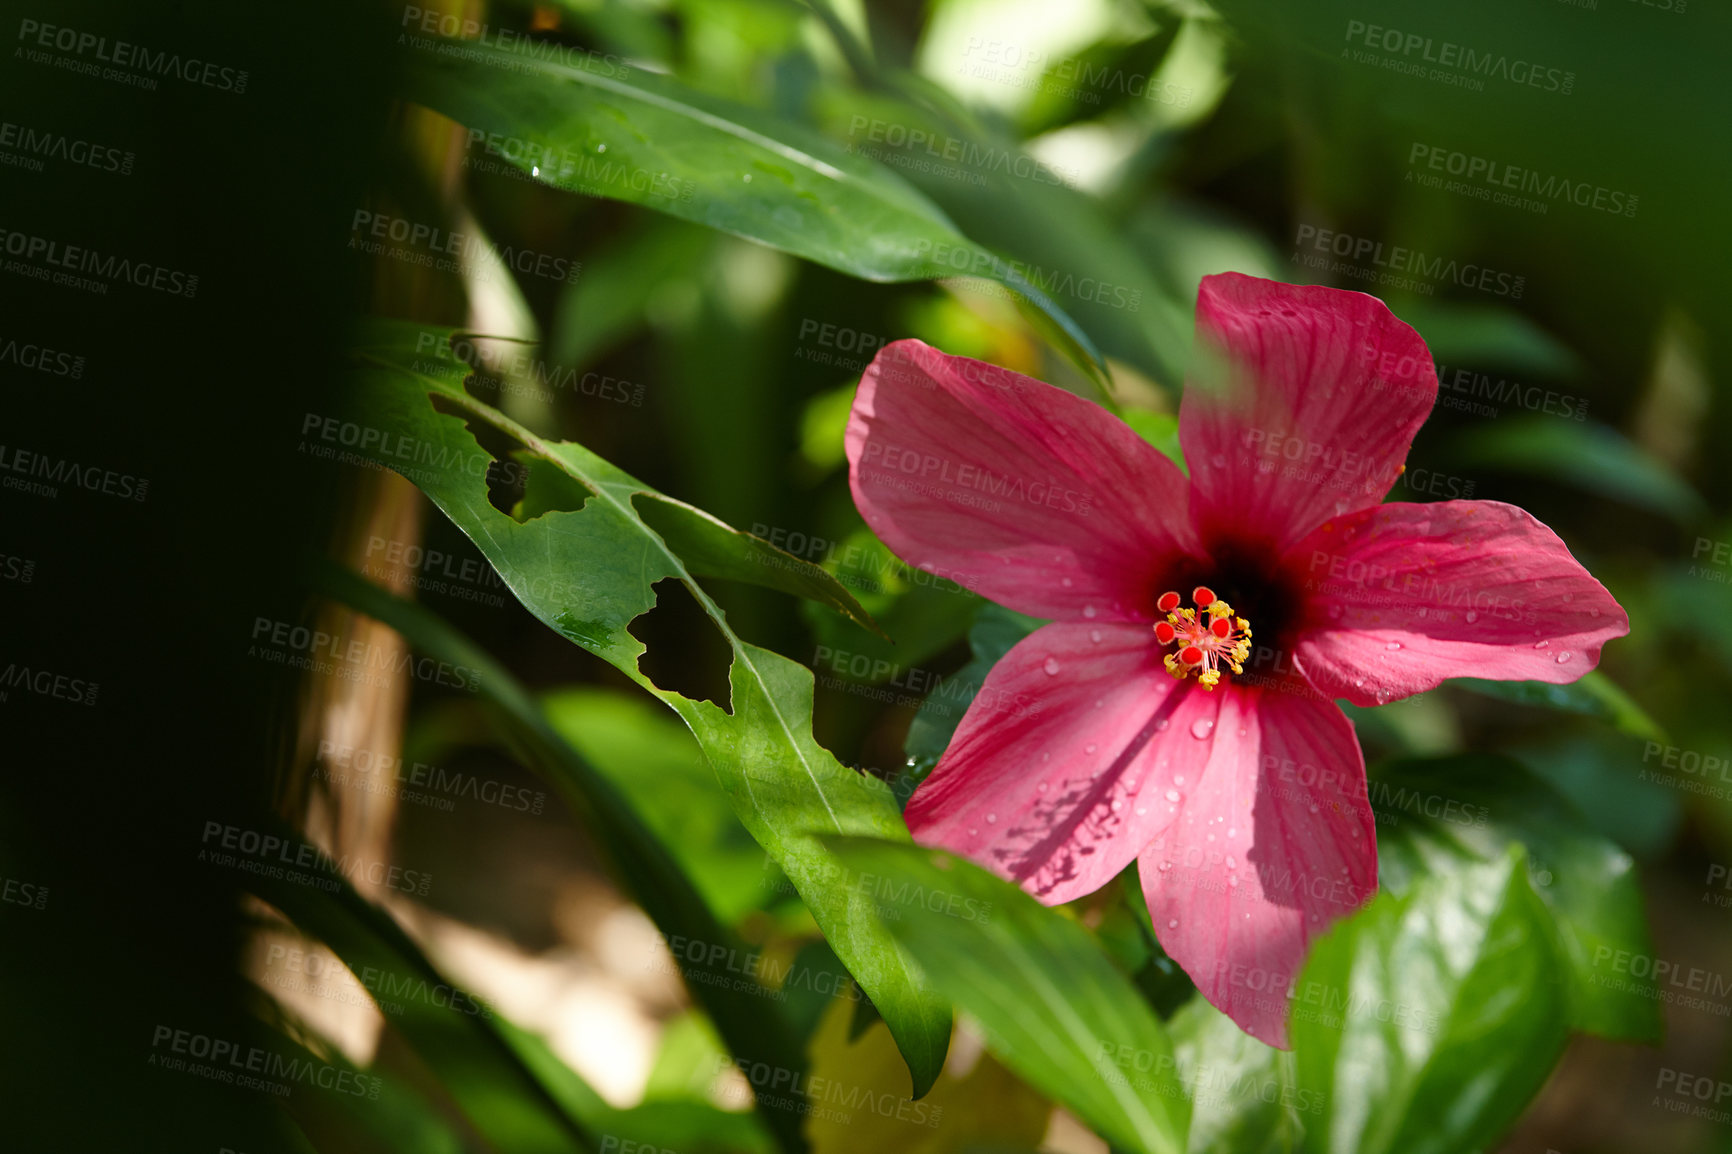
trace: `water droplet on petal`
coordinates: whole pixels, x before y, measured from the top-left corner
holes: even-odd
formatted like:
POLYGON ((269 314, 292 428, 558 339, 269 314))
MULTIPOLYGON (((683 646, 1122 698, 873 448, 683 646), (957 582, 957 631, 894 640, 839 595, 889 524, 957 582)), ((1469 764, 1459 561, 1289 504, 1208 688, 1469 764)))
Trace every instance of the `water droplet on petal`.
POLYGON ((968 831, 970 837, 975 836, 979 833, 977 827, 970 827, 968 831))
POLYGON ((1168 928, 1171 929, 1178 927, 1178 921, 1175 919, 1169 919, 1168 924, 1168 928))
POLYGON ((1227 463, 1226 455, 1217 453, 1210 458, 1211 465, 1216 468, 1225 468, 1227 463))
POLYGON ((1469 610, 1464 615, 1466 622, 1470 624, 1474 623, 1477 619, 1478 615, 1476 611, 1469 610))
POLYGON ((1549 647, 1549 640, 1540 640, 1534 644, 1533 648, 1538 649, 1543 649, 1549 647))
POLYGON ((1363 678, 1355 680, 1355 687, 1362 687, 1365 683, 1363 678))
POLYGON ((1093 619, 1097 614, 1095 607, 1090 605, 1084 607, 1083 613, 1086 619, 1087 618, 1093 619))
POLYGON ((1230 855, 1225 860, 1225 864, 1229 870, 1237 870, 1237 865, 1236 858, 1230 855))
POLYGON ((1159 863, 1159 870, 1163 872, 1169 871, 1172 866, 1172 861, 1163 861, 1159 863))
POLYGON ((1191 724, 1190 731, 1193 737, 1200 740, 1207 739, 1212 733, 1214 726, 1214 722, 1206 718, 1199 718, 1191 724))
POLYGON ((1157 731, 1163 731, 1167 729, 1169 725, 1169 720, 1165 718, 1161 718, 1156 723, 1155 727, 1157 731))
POLYGON ((1094 708, 1098 709, 1102 707, 1104 703, 1103 699, 1096 699, 1094 703, 1094 708))
POLYGON ((1573 656, 1569 651, 1559 652, 1555 660, 1557 664, 1564 664, 1569 662, 1573 656))
POLYGON ((1049 657, 1044 662, 1042 667, 1045 673, 1050 676, 1057 675, 1060 671, 1060 664, 1056 659, 1049 657))
POLYGON ((1122 809, 1122 800, 1118 799, 1114 799, 1111 803, 1110 808, 1112 812, 1120 812, 1122 809))
POLYGON ((989 813, 985 819, 988 824, 995 824, 997 820, 996 815, 997 814, 989 813))
POLYGON ((1590 616, 1597 618, 1601 615, 1601 611, 1596 608, 1594 609, 1590 609, 1590 616))
POLYGON ((1048 791, 1049 787, 1048 783, 1042 782, 1037 785, 1038 792, 1044 793, 1048 791))
POLYGON ((1098 746, 1094 743, 1090 743, 1085 746, 1085 754, 1092 754, 1096 752, 1098 746))
POLYGON ((1386 650, 1391 651, 1399 651, 1402 647, 1401 642, 1391 641, 1386 646, 1386 650))
POLYGON ((1315 803, 1308 805, 1309 813, 1314 814, 1319 813, 1319 808, 1315 803))
POLYGON ((1175 784, 1181 786, 1185 784, 1185 776, 1181 774, 1175 775, 1174 780, 1175 784))
POLYGON ((1228 879, 1229 886, 1237 887, 1240 883, 1240 877, 1236 874, 1231 874, 1228 879))
POLYGON ((1093 643, 1099 644, 1103 638, 1103 633, 1099 630, 1091 630, 1090 634, 1090 638, 1093 643))
POLYGON ((1428 608, 1423 607, 1418 610, 1417 617, 1420 619, 1425 619, 1428 615, 1428 608))
POLYGON ((1050 761, 1050 752, 1042 752, 1041 759, 1043 762, 1050 761))
POLYGON ((1067 588, 1071 588, 1073 585, 1073 579, 1066 577, 1061 580, 1062 587, 1067 588))
POLYGON ((1167 801, 1175 803, 1181 800, 1182 796, 1177 790, 1169 789, 1165 794, 1167 801))
POLYGON ((1237 831, 1236 827, 1229 827, 1226 835, 1228 838, 1232 838, 1236 837, 1237 831))

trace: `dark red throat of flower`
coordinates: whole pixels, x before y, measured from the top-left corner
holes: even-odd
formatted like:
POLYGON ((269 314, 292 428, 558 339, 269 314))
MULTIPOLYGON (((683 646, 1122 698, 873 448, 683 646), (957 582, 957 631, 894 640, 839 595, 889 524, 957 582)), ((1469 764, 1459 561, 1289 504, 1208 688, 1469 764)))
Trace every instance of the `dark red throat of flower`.
POLYGON ((1182 680, 1194 675, 1203 688, 1211 690, 1220 682, 1223 667, 1235 674, 1243 674, 1243 663, 1250 654, 1252 633, 1249 621, 1235 615, 1230 605, 1220 599, 1206 586, 1197 586, 1192 592, 1193 608, 1183 607, 1180 594, 1170 591, 1162 594, 1155 605, 1166 618, 1153 626, 1156 639, 1162 646, 1171 645, 1176 649, 1164 656, 1164 666, 1175 679, 1182 680))

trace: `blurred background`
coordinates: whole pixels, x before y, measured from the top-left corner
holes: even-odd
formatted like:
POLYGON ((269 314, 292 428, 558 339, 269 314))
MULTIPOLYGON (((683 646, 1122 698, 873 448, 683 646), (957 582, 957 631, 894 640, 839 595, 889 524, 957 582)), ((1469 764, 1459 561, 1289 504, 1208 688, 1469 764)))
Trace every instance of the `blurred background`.
MULTIPOLYGON (((1683 0, 1532 0, 1524 5, 1151 0, 565 0, 561 3, 298 8, 261 15, 197 2, 141 11, 74 3, 16 15, 250 68, 243 94, 168 80, 154 93, 24 58, 0 82, 12 121, 137 154, 130 175, 11 163, 13 229, 204 271, 194 300, 42 289, 15 273, 15 334, 88 359, 78 379, 5 363, 12 444, 154 478, 147 503, 3 493, 8 555, 35 576, 6 582, 9 659, 102 683, 98 708, 14 698, 0 707, 20 751, 6 777, 1 870, 31 895, 1 907, 19 1149, 552 1149, 513 1094, 549 1094, 586 1119, 604 1150, 769 1150, 773 1141, 665 937, 634 902, 583 816, 471 694, 434 675, 363 682, 294 668, 295 627, 407 654, 401 634, 305 586, 307 556, 329 558, 445 619, 540 700, 558 737, 621 792, 744 946, 719 967, 801 1038, 811 1069, 906 1096, 908 1072, 790 886, 737 821, 698 745, 672 712, 529 615, 462 532, 402 478, 318 454, 320 422, 345 411, 341 356, 361 316, 489 335, 425 346, 479 398, 837 576, 889 637, 774 590, 719 581, 711 589, 737 634, 814 669, 817 740, 904 797, 936 757, 982 672, 1029 626, 899 562, 867 533, 848 496, 841 433, 859 374, 882 344, 910 336, 1102 399, 1153 440, 1172 436, 1199 278, 1224 270, 1372 292, 1419 330, 1443 385, 1393 500, 1508 500, 1543 519, 1631 613, 1632 635, 1607 647, 1595 689, 1537 697, 1463 684, 1354 716, 1369 762, 1502 754, 1567 798, 1594 834, 1635 860, 1654 957, 1720 976, 1732 967, 1731 516, 1723 191, 1732 179, 1726 13, 1683 0), (809 133, 897 175, 1072 318, 1105 370, 997 281, 965 277, 878 283, 689 219, 677 182, 646 196, 584 172, 548 188, 530 140, 470 131, 421 101, 402 38, 453 33, 470 40, 517 36, 647 72, 809 133), (145 1068, 163 1027, 246 1046, 257 1033, 380 1084, 354 1097, 261 1094, 145 1068), (396 940, 351 903, 316 911, 200 854, 269 831, 323 847, 438 971, 406 978, 396 940), (418 222, 569 264, 555 275, 465 261, 453 272, 365 247, 376 220, 418 222), (492 1082, 472 1047, 404 1024, 457 998, 465 1017, 498 1020, 540 1089, 492 1082), (355 973, 328 946, 347 932, 400 961, 355 973)), ((1732 1083, 1726 996, 1704 1005, 1663 1004, 1664 1036, 1650 1044, 1575 1035, 1499 1151, 1732 1151, 1732 1115, 1689 1116, 1664 1073, 1732 1083)), ((965 1024, 924 1116, 805 1121, 813 1150, 1102 1150, 1106 1143, 999 1064, 965 1024)), ((654 683, 696 698, 725 698, 728 650, 695 601, 667 582, 655 609, 632 624, 654 683)), ((1190 993, 1108 895, 1074 909, 1165 1013, 1190 993)), ((521 479, 496 466, 488 478, 499 509, 523 497, 521 479)), ((1552 866, 1529 846, 1535 886, 1552 866)))

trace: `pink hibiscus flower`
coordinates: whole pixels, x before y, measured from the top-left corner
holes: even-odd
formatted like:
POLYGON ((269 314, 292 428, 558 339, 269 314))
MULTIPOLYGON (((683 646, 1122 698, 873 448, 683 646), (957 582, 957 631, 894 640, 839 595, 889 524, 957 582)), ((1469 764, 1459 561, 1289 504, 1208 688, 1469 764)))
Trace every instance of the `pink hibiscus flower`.
POLYGON ((1095 891, 1136 859, 1156 934, 1208 999, 1259 1040, 1284 1047, 1292 985, 1309 942, 1376 891, 1376 850, 1362 752, 1337 699, 1373 706, 1461 677, 1569 682, 1595 666, 1603 643, 1628 632, 1627 614, 1549 529, 1521 509, 1494 501, 1381 504, 1437 395, 1436 369, 1421 338, 1370 295, 1223 274, 1202 281, 1198 306, 1199 364, 1180 408, 1179 433, 1190 475, 1097 405, 1023 375, 906 340, 885 347, 862 377, 846 436, 852 492, 865 521, 901 558, 1019 611, 1054 620, 1022 641, 993 669, 937 767, 911 798, 906 815, 916 840, 969 856, 1052 905, 1095 891))

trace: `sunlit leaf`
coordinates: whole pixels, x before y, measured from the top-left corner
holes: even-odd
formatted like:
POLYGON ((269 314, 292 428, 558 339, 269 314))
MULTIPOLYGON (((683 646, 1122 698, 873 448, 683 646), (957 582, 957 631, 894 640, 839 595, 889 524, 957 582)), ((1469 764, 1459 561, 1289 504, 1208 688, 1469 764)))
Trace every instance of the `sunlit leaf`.
POLYGON ((1083 927, 1041 904, 1015 886, 949 853, 879 841, 831 839, 854 887, 871 894, 887 926, 918 960, 931 983, 982 1026, 992 1052, 1036 1088, 1060 1101, 1116 1145, 1150 1154, 1178 1154, 1183 1151, 1189 1109, 1172 1076, 1172 1045, 1150 1008, 1083 927))

